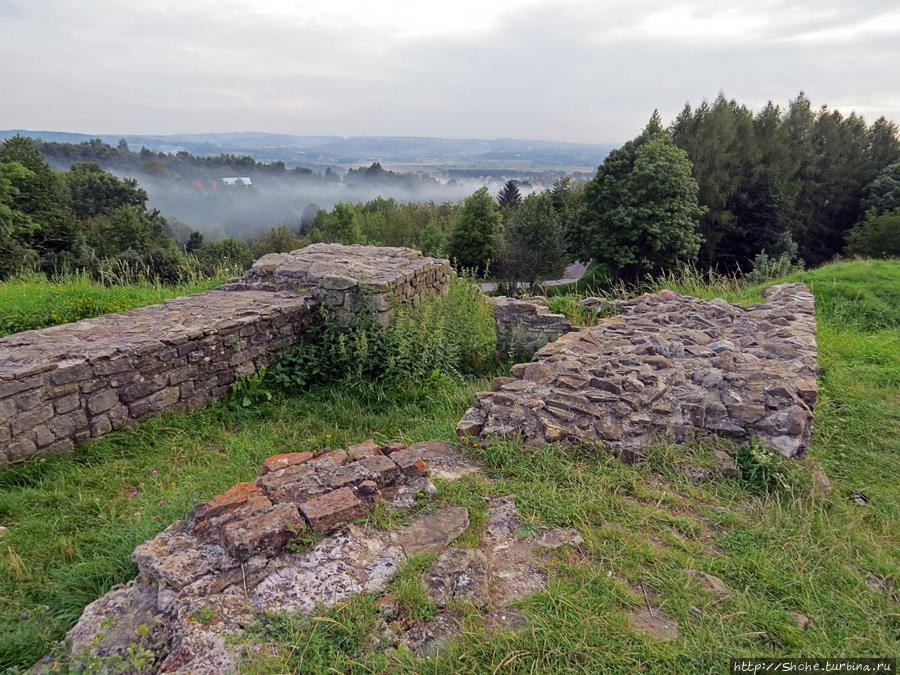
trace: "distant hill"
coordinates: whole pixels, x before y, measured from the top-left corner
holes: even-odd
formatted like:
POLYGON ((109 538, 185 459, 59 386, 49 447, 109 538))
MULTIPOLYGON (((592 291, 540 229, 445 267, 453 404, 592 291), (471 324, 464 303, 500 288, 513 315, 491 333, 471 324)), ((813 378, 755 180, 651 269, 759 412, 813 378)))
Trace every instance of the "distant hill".
POLYGON ((301 165, 313 168, 328 166, 354 166, 377 161, 397 165, 442 168, 481 168, 494 170, 504 168, 523 170, 547 168, 593 171, 618 144, 611 143, 593 144, 513 139, 452 139, 421 137, 377 137, 301 136, 252 132, 161 135, 102 134, 92 135, 64 132, 15 129, 0 131, 0 140, 19 134, 53 142, 78 143, 96 138, 115 146, 123 137, 133 150, 144 146, 156 152, 176 152, 184 150, 195 155, 213 155, 223 153, 249 154, 261 162, 284 161, 288 166, 301 165))

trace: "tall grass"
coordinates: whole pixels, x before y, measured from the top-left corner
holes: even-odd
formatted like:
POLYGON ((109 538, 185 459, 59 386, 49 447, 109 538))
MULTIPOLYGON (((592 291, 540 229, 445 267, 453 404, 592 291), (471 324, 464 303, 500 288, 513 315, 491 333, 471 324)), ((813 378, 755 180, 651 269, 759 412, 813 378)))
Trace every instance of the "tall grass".
MULTIPOLYGON (((692 485, 679 467, 686 462, 712 467, 712 449, 732 449, 724 440, 702 439, 690 445, 648 448, 646 462, 630 467, 606 455, 550 446, 526 451, 512 443, 473 449, 488 474, 442 483, 430 504, 461 503, 477 516, 485 498, 513 494, 526 522, 577 527, 586 543, 550 554, 548 589, 524 599, 515 608, 527 616, 528 628, 516 633, 485 631, 477 613, 461 617, 461 636, 450 641, 447 652, 424 661, 403 649, 372 655, 368 637, 379 632, 380 604, 365 596, 308 620, 272 621, 264 638, 285 645, 247 662, 249 672, 305 672, 480 673, 724 673, 732 656, 895 656, 897 651, 900 538, 900 397, 900 261, 854 261, 790 275, 785 280, 806 282, 816 295, 820 357, 820 394, 808 459, 823 465, 834 489, 826 495, 788 479, 786 488, 773 493, 767 456, 741 462, 748 476, 692 485), (627 613, 649 601, 679 622, 679 639, 663 643, 629 628, 627 613), (686 570, 699 570, 721 577, 732 597, 717 601, 686 570), (796 627, 789 612, 800 612, 813 620, 807 631, 796 627), (859 506, 850 496, 864 492, 869 505, 859 506)), ((312 388, 253 406, 219 403, 194 414, 170 414, 90 442, 75 453, 0 473, 0 522, 9 529, 0 538, 0 667, 19 673, 41 658, 77 619, 84 605, 136 573, 128 555, 136 545, 185 515, 194 504, 256 474, 263 458, 274 453, 343 446, 374 436, 378 442, 452 438, 455 424, 488 379, 441 378, 385 389, 386 398, 369 397, 346 385, 312 388)), ((700 286, 670 277, 659 282, 681 292, 742 302, 759 300, 759 287, 700 286)), ((411 608, 428 609, 403 588, 403 579, 391 590, 411 608)), ((477 545, 480 525, 473 514, 473 528, 462 545, 477 545)))
POLYGON ((224 282, 226 277, 205 278, 197 276, 177 285, 165 285, 136 276, 131 283, 120 284, 124 277, 110 275, 100 282, 83 272, 74 272, 51 278, 35 273, 0 282, 0 336, 59 324, 159 303, 167 299, 208 290, 224 282))

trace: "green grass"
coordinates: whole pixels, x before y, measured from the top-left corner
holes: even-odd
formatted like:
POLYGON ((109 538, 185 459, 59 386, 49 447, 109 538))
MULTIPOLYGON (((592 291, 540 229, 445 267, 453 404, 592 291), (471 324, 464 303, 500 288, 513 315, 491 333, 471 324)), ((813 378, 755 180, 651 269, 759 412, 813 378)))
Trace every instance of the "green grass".
MULTIPOLYGON (((677 468, 677 462, 709 463, 711 449, 725 442, 706 438, 691 445, 654 447, 643 464, 628 467, 602 453, 579 452, 554 446, 527 452, 512 444, 471 449, 493 482, 471 477, 440 485, 423 511, 451 502, 466 505, 474 516, 462 543, 475 545, 485 518, 484 497, 515 493, 525 522, 577 527, 586 544, 553 554, 548 589, 519 603, 531 623, 522 633, 484 633, 476 613, 461 613, 462 636, 451 641, 445 654, 424 661, 402 649, 386 655, 371 653, 369 635, 381 616, 376 598, 365 596, 307 618, 265 617, 260 631, 285 646, 280 656, 255 657, 247 672, 462 673, 724 672, 731 656, 897 656, 900 621, 896 594, 900 588, 900 490, 897 479, 900 439, 900 263, 894 261, 846 262, 791 276, 808 283, 816 294, 819 324, 820 392, 809 459, 784 465, 791 488, 767 495, 740 478, 692 486, 677 468), (626 613, 645 604, 637 586, 643 585, 655 605, 679 621, 680 638, 666 644, 630 630, 626 613), (717 604, 685 570, 703 570, 725 580, 732 599, 717 604), (812 461, 823 465, 834 487, 829 495, 813 489, 803 467, 812 461), (870 573, 886 581, 895 595, 874 592, 865 583, 870 573), (801 612, 813 620, 807 632, 792 624, 789 611, 801 612), (871 503, 860 507, 849 498, 853 492, 863 492, 871 503)), ((118 432, 83 446, 78 452, 0 474, 0 523, 9 527, 0 542, 0 667, 17 671, 32 664, 74 623, 84 605, 136 573, 128 557, 134 546, 185 515, 194 503, 255 475, 263 458, 272 453, 348 444, 373 436, 380 441, 453 437, 453 427, 485 380, 437 381, 376 401, 337 387, 250 407, 219 404, 200 412, 155 418, 133 431, 118 432)), ((416 581, 414 560, 390 589, 406 612, 425 617, 432 612, 416 581)), ((758 301, 758 289, 706 288, 698 283, 674 290, 744 302, 758 301)), ((380 525, 391 527, 408 519, 382 516, 380 525)))
POLYGON ((174 286, 168 286, 152 283, 121 285, 104 285, 83 274, 71 274, 58 278, 48 279, 42 275, 30 275, 11 280, 0 282, 0 336, 27 330, 31 330, 160 303, 167 299, 203 291, 225 282, 225 278, 201 279, 174 286))

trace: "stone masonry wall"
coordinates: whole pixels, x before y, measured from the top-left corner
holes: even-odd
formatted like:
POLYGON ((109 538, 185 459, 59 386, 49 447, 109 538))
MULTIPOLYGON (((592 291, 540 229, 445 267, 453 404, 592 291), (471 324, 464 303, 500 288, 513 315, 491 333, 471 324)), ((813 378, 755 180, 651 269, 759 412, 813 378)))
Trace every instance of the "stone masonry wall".
POLYGON ((458 435, 482 439, 520 434, 529 443, 542 444, 554 442, 607 446, 628 462, 640 457, 640 448, 660 437, 681 442, 690 439, 697 428, 737 438, 760 437, 788 456, 801 455, 807 447, 812 429, 812 412, 817 396, 817 355, 813 296, 802 283, 774 286, 763 291, 768 302, 745 307, 720 300, 706 301, 665 291, 639 298, 621 315, 602 320, 597 326, 569 333, 539 350, 531 363, 514 365, 511 378, 495 378, 491 392, 481 392, 457 427, 458 435))
POLYGON ((315 299, 334 309, 339 318, 346 318, 359 310, 363 302, 368 302, 378 313, 380 323, 386 326, 390 320, 392 302, 403 304, 409 302, 418 303, 426 293, 446 293, 453 272, 447 260, 422 257, 421 253, 408 248, 353 245, 314 244, 290 253, 274 253, 261 257, 244 276, 220 288, 228 290, 252 290, 301 292, 309 291, 315 299))
POLYGON ((0 468, 71 448, 82 441, 134 423, 150 415, 170 411, 203 408, 211 399, 223 396, 237 377, 253 373, 279 350, 300 342, 315 315, 311 311, 320 303, 336 306, 343 312, 357 311, 363 299, 373 302, 384 322, 389 320, 392 293, 398 303, 415 302, 426 292, 443 292, 451 274, 448 261, 425 258, 413 250, 319 244, 288 254, 263 257, 244 278, 217 290, 167 301, 163 304, 0 338, 0 468))
POLYGON ((531 356, 542 347, 566 333, 578 330, 563 315, 550 312, 549 308, 538 299, 520 299, 501 296, 485 298, 494 305, 495 326, 497 341, 497 356, 501 359, 523 354, 531 356))

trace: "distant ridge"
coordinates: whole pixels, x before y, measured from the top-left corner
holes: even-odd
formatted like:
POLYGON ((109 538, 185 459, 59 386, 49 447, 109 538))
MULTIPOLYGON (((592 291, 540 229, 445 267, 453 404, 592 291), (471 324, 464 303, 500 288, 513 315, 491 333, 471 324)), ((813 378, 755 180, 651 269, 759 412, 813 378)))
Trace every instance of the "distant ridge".
POLYGON ((49 142, 80 143, 96 138, 114 146, 123 137, 133 150, 144 146, 156 152, 177 152, 183 150, 196 155, 210 155, 224 153, 248 154, 260 161, 282 161, 291 164, 324 165, 353 165, 378 161, 396 164, 454 168, 481 167, 487 169, 504 167, 517 168, 551 167, 594 170, 611 150, 620 145, 615 143, 592 144, 520 139, 450 139, 435 137, 368 136, 352 137, 328 136, 305 136, 256 132, 176 134, 171 135, 89 134, 54 131, 14 129, 0 131, 0 140, 20 134, 49 142))

